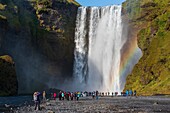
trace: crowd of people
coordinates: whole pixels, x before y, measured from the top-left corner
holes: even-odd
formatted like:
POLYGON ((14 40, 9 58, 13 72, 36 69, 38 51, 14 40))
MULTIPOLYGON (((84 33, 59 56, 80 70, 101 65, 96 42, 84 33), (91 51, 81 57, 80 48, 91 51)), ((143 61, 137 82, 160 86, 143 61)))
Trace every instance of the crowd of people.
POLYGON ((65 99, 69 101, 70 100, 77 100, 78 102, 80 95, 81 97, 81 92, 64 92, 60 91, 58 97, 59 95, 59 99, 60 101, 65 99))
MULTIPOLYGON (((83 97, 86 96, 84 97, 91 96, 93 100, 94 99, 98 100, 99 96, 101 97, 106 96, 118 96, 118 92, 111 92, 113 93, 107 92, 97 92, 99 91, 88 92, 84 91, 86 92, 67 92, 61 91, 57 94, 56 92, 51 92, 51 100, 56 100, 57 96, 59 100, 60 101, 67 100, 67 101, 71 100, 72 101, 78 101, 80 97, 83 97)), ((40 110, 40 103, 42 103, 46 104, 46 96, 47 96, 45 91, 44 91, 41 93, 37 91, 35 93, 34 91, 33 98, 33 99, 35 103, 35 110, 40 110), (41 100, 43 101, 40 101, 41 100)), ((121 96, 136 96, 136 90, 132 91, 133 90, 126 90, 126 92, 121 92, 121 96)))

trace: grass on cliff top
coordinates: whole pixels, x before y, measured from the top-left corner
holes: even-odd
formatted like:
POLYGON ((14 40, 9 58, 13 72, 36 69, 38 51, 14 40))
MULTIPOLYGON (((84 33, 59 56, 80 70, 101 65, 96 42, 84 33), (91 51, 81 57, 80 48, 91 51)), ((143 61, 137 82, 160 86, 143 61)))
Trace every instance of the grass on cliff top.
POLYGON ((76 6, 80 6, 80 5, 77 1, 73 0, 66 0, 70 3, 72 3, 76 5, 76 6))

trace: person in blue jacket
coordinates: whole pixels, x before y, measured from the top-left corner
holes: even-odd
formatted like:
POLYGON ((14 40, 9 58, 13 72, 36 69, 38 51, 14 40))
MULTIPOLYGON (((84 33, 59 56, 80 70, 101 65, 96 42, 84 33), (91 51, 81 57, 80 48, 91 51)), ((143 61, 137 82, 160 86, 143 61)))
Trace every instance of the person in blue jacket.
POLYGON ((128 98, 129 94, 129 91, 127 89, 126 91, 126 95, 128 98))

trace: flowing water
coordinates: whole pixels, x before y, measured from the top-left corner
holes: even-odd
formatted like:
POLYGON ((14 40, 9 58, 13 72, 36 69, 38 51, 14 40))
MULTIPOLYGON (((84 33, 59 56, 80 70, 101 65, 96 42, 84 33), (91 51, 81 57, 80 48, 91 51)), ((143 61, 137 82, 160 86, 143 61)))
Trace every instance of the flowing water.
POLYGON ((105 7, 79 7, 78 11, 76 28, 75 39, 76 46, 75 51, 74 76, 76 81, 78 81, 89 90, 99 89, 103 91, 115 91, 120 92, 120 76, 121 50, 123 46, 126 41, 126 38, 122 38, 122 30, 123 28, 121 16, 121 6, 107 6, 105 7))

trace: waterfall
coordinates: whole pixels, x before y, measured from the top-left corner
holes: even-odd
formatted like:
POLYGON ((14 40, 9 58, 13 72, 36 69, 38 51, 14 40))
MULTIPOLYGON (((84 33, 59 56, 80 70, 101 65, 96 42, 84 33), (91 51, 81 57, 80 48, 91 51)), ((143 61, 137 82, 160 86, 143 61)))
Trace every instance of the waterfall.
POLYGON ((115 6, 95 7, 80 7, 78 10, 76 25, 75 40, 75 53, 74 72, 73 74, 76 81, 85 86, 85 90, 89 90, 94 91, 92 90, 108 91, 121 92, 122 89, 120 85, 121 83, 120 76, 121 54, 121 50, 123 47, 127 39, 122 36, 123 28, 121 16, 121 6, 119 6, 113 5, 115 6))
POLYGON ((82 83, 85 79, 86 74, 87 70, 87 50, 88 52, 87 47, 88 49, 86 42, 86 32, 87 34, 86 29, 86 9, 88 8, 84 7, 80 7, 78 10, 77 21, 76 20, 77 25, 76 23, 75 41, 76 46, 75 49, 75 54, 74 52, 75 57, 74 70, 74 74, 75 78, 79 78, 77 79, 82 83))

